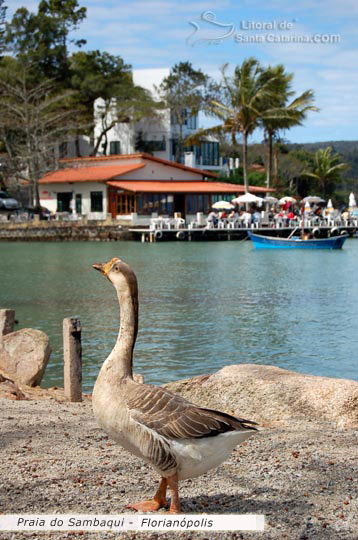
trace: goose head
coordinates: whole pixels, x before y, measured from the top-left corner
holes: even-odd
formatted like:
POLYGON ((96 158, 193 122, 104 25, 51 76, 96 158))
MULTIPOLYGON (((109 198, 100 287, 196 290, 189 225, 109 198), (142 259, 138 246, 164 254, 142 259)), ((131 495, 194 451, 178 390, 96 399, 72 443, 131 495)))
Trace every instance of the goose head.
POLYGON ((93 268, 101 272, 114 286, 119 292, 127 290, 134 296, 137 292, 137 280, 135 275, 133 271, 130 266, 120 259, 116 257, 105 263, 96 263, 92 265, 93 268))

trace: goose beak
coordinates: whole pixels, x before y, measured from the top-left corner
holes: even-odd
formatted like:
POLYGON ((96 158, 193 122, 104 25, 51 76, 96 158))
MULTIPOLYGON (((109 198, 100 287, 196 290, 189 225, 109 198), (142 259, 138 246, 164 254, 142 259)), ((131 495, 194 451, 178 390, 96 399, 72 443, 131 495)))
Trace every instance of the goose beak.
POLYGON ((105 274, 105 265, 100 263, 96 263, 92 265, 93 268, 99 271, 103 274, 105 274))

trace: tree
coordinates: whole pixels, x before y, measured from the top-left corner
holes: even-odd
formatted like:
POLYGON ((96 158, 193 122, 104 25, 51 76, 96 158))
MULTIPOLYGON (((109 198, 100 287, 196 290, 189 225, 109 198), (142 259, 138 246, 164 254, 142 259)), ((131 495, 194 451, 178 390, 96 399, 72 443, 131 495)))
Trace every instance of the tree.
POLYGON ((324 149, 319 149, 315 154, 312 170, 304 170, 303 175, 316 181, 316 183, 322 197, 326 198, 332 194, 336 185, 341 179, 341 172, 347 168, 347 164, 342 163, 338 153, 332 154, 332 147, 328 147, 324 149))
POLYGON ((125 63, 121 57, 97 50, 87 52, 81 51, 73 54, 70 59, 71 81, 71 87, 77 92, 73 97, 74 104, 81 113, 83 122, 89 133, 93 127, 93 116, 94 104, 97 99, 102 98, 96 104, 95 117, 97 132, 93 155, 97 153, 101 145, 107 146, 107 133, 118 123, 136 122, 142 118, 155 115, 158 104, 154 102, 149 92, 143 88, 134 84, 130 65, 125 63))
POLYGON ((274 89, 273 85, 274 77, 269 77, 265 74, 259 62, 254 58, 249 58, 236 68, 232 77, 227 76, 228 63, 222 67, 222 94, 220 100, 213 100, 209 110, 212 115, 220 119, 222 123, 212 128, 200 131, 196 134, 197 138, 208 133, 215 134, 225 133, 230 135, 233 145, 236 146, 236 137, 239 132, 242 136, 243 168, 245 191, 247 192, 249 187, 248 180, 248 159, 247 152, 248 138, 259 124, 272 100, 274 89))
POLYGON ((6 148, 12 168, 23 175, 28 177, 32 191, 35 206, 40 207, 38 183, 39 178, 46 172, 54 167, 56 156, 55 150, 71 128, 70 118, 71 114, 66 102, 69 96, 69 92, 58 92, 54 81, 41 81, 37 85, 29 84, 28 74, 24 71, 8 70, 1 68, 0 73, 0 105, 2 113, 0 117, 0 137, 6 148))
POLYGON ((190 62, 181 62, 173 66, 169 74, 156 89, 166 108, 170 110, 171 115, 177 127, 177 143, 175 153, 175 158, 176 162, 180 162, 180 157, 184 144, 183 127, 189 116, 197 116, 200 109, 204 107, 208 99, 208 92, 210 92, 209 81, 209 77, 200 70, 195 70, 190 62))
MULTIPOLYGON (((26 7, 19 8, 13 16, 11 21, 6 23, 5 36, 6 48, 20 61, 28 66, 32 66, 31 73, 35 82, 39 82, 39 78, 50 78, 60 82, 65 86, 69 76, 67 51, 70 32, 76 29, 86 16, 86 8, 78 6, 78 0, 42 0, 39 5, 37 13, 29 12, 26 7)), ((83 40, 71 40, 75 45, 80 46, 86 42, 83 40)))
POLYGON ((314 94, 312 90, 308 90, 303 93, 289 102, 289 98, 293 97, 294 93, 291 89, 291 85, 293 78, 293 74, 286 73, 282 64, 272 67, 265 69, 264 75, 273 85, 273 92, 269 108, 265 113, 261 121, 264 129, 267 148, 266 184, 269 188, 272 184, 273 150, 273 140, 278 137, 279 130, 288 129, 294 126, 301 125, 308 111, 318 111, 317 107, 313 107, 314 94))

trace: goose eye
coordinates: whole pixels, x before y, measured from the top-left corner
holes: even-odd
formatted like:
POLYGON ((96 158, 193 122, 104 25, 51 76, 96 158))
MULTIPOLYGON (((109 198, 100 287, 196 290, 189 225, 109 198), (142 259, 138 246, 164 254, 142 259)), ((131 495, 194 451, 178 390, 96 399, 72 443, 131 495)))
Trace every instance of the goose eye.
POLYGON ((114 268, 115 272, 119 272, 120 270, 119 265, 115 265, 114 268))

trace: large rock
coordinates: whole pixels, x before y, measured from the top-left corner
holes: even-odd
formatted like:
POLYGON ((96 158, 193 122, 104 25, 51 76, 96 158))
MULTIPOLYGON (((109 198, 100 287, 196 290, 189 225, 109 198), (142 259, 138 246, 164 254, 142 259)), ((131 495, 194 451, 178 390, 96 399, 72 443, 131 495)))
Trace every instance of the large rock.
POLYGON ((27 328, 5 335, 0 341, 0 369, 16 382, 32 386, 39 385, 41 381, 50 356, 51 350, 48 337, 43 331, 27 328))
POLYGON ((358 427, 358 382, 351 380, 305 375, 271 366, 243 364, 225 367, 211 376, 201 376, 165 385, 171 390, 202 406, 220 409, 229 413, 256 421, 263 425, 285 424, 288 419, 302 421, 317 420, 333 422, 339 427, 358 427))

